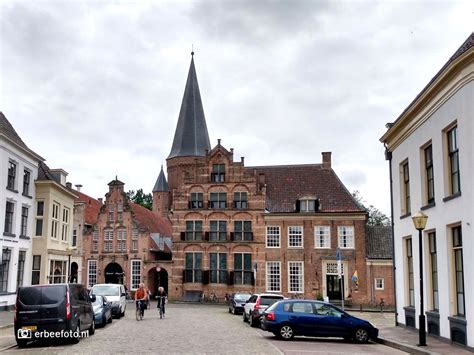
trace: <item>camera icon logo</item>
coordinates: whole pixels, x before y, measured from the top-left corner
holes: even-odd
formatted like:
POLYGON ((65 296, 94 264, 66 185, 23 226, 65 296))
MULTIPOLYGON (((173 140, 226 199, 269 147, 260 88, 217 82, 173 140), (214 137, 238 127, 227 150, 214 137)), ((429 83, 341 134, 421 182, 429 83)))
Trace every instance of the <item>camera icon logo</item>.
POLYGON ((29 329, 18 329, 18 339, 31 339, 32 337, 32 331, 29 329))

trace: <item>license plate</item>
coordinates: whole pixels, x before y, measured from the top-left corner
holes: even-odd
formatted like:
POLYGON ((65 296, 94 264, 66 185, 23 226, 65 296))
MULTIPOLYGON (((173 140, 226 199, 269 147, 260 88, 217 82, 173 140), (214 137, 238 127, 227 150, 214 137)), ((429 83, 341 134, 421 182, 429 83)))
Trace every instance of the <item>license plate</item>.
POLYGON ((35 331, 37 330, 37 326, 24 326, 20 329, 26 330, 35 331))

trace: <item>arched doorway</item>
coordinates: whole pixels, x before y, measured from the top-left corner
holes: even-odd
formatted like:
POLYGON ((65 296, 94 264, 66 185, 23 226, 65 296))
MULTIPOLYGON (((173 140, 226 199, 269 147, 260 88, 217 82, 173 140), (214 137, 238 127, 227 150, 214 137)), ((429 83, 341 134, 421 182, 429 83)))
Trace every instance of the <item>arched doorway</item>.
POLYGON ((110 263, 106 266, 104 271, 105 275, 105 283, 123 284, 123 270, 121 266, 117 263, 114 262, 110 263))
POLYGON ((149 270, 148 275, 148 281, 147 288, 151 291, 153 298, 156 294, 158 289, 158 287, 162 286, 167 294, 168 292, 168 274, 167 270, 162 267, 154 267, 149 270))
POLYGON ((77 283, 78 281, 78 265, 76 262, 72 262, 70 266, 71 270, 70 271, 70 278, 69 282, 73 283, 77 283))

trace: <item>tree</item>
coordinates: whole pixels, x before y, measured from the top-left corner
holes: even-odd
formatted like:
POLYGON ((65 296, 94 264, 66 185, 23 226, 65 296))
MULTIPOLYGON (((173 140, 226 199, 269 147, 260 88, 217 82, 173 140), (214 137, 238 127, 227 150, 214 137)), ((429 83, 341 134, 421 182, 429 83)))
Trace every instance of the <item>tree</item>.
POLYGON ((145 194, 142 189, 138 189, 137 191, 131 190, 126 193, 127 197, 132 201, 150 210, 152 210, 153 201, 152 199, 152 195, 151 193, 145 194))
POLYGON ((367 225, 374 226, 390 226, 391 222, 390 218, 377 208, 372 205, 367 206, 363 203, 367 201, 365 201, 358 190, 356 190, 351 194, 356 201, 359 206, 367 211, 369 216, 368 217, 367 225))

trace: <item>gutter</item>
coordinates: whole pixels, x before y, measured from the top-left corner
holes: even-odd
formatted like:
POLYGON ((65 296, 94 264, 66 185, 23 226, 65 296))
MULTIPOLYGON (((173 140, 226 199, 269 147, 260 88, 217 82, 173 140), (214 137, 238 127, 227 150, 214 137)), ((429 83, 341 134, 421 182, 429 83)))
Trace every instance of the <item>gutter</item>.
POLYGON ((392 160, 392 152, 388 150, 387 144, 384 142, 385 150, 385 158, 389 163, 389 168, 390 190, 390 196, 391 218, 391 222, 392 244, 392 255, 393 269, 393 273, 392 278, 393 276, 394 295, 395 317, 395 326, 398 326, 398 316, 396 282, 396 276, 395 253, 395 245, 394 222, 394 218, 393 187, 393 183, 392 160))

